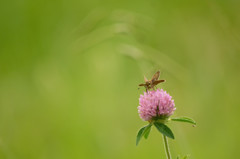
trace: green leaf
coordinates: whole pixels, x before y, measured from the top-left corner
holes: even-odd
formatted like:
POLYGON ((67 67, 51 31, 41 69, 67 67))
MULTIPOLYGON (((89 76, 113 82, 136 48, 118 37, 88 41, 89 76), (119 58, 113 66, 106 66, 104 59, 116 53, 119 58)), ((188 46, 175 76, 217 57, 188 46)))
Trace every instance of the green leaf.
POLYGON ((151 126, 153 125, 149 124, 145 129, 145 131, 144 138, 147 139, 149 135, 151 130, 151 126))
POLYGON ((148 125, 147 125, 141 128, 138 132, 136 140, 136 145, 138 145, 143 135, 147 140, 148 134, 149 136, 150 130, 152 125, 150 124, 148 125))
POLYGON ((174 139, 174 137, 173 133, 170 128, 165 125, 165 124, 157 122, 154 123, 155 126, 158 130, 160 132, 164 135, 170 138, 174 139))
POLYGON ((196 122, 192 119, 188 117, 177 117, 175 118, 171 118, 172 122, 173 121, 185 122, 190 123, 196 125, 196 122))
POLYGON ((138 132, 136 140, 136 146, 137 146, 140 140, 143 135, 143 133, 145 129, 145 127, 142 127, 138 132))

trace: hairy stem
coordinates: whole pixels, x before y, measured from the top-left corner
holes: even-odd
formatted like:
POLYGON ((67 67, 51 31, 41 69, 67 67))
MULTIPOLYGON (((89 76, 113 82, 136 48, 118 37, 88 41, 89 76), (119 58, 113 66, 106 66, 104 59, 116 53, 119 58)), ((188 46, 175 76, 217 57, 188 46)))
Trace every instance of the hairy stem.
POLYGON ((171 159, 171 156, 169 147, 167 138, 164 134, 163 136, 164 144, 167 157, 167 159, 171 159))

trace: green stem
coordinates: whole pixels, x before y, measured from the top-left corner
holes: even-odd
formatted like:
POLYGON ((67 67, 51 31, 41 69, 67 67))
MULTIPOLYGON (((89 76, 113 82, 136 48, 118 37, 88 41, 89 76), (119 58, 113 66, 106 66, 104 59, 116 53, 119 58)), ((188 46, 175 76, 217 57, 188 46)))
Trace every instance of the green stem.
POLYGON ((169 147, 167 138, 164 134, 163 136, 164 144, 167 157, 167 159, 171 159, 171 156, 169 147))

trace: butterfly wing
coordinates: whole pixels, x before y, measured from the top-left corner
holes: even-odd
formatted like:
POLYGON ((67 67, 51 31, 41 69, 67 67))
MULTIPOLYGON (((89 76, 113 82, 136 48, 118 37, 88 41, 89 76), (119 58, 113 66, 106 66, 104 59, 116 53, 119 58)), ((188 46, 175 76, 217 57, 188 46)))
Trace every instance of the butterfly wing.
POLYGON ((144 77, 144 81, 147 82, 148 80, 145 75, 144 77))
POLYGON ((157 81, 160 76, 160 71, 157 71, 153 76, 151 80, 152 81, 157 81))
POLYGON ((157 80, 153 82, 152 85, 155 86, 160 83, 165 82, 165 80, 157 80))
POLYGON ((143 84, 139 84, 139 86, 145 86, 146 84, 144 82, 143 84))

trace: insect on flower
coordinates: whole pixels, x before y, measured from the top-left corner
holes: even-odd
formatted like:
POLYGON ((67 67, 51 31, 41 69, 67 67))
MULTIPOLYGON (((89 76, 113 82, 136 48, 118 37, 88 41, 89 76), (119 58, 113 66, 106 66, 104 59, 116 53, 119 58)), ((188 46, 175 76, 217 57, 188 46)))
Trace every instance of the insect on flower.
POLYGON ((146 92, 151 89, 154 89, 155 86, 160 83, 165 82, 165 80, 158 80, 160 76, 160 71, 157 71, 153 76, 151 80, 148 80, 144 75, 144 79, 145 83, 139 84, 139 86, 144 86, 146 88, 146 92))

